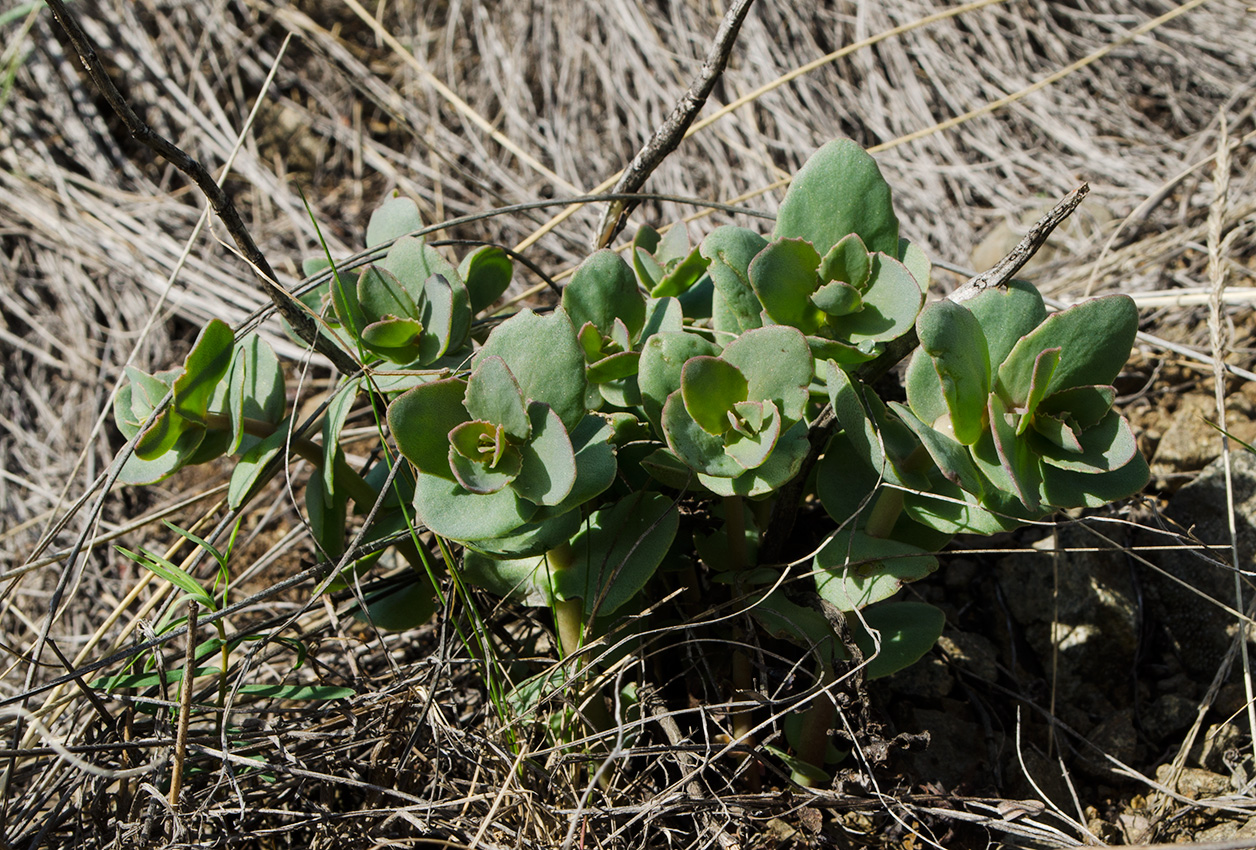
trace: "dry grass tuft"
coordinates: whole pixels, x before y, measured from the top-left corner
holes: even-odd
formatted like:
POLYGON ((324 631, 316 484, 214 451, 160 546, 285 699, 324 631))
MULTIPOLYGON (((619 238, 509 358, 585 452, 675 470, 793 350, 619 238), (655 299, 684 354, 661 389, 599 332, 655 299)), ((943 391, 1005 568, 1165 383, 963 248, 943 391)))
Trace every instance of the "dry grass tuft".
MULTIPOLYGON (((124 363, 154 372, 179 360, 200 323, 217 316, 237 325, 262 318, 267 302, 215 223, 197 230, 205 203, 180 176, 127 136, 93 91, 46 10, 0 17, 12 88, 0 85, 0 578, 0 697, 39 718, 4 709, 3 838, 4 846, 600 847, 802 846, 844 835, 849 845, 976 841, 984 829, 1063 846, 1083 834, 1041 806, 1008 811, 998 800, 957 802, 938 788, 903 787, 877 764, 878 727, 853 716, 851 734, 866 749, 836 794, 750 793, 721 736, 729 699, 679 628, 655 637, 611 672, 678 687, 703 705, 676 705, 675 694, 643 694, 644 717, 623 732, 600 787, 574 756, 549 749, 540 728, 496 707, 481 664, 466 648, 476 605, 497 648, 530 641, 539 656, 494 668, 503 687, 540 668, 545 626, 472 597, 417 633, 380 634, 355 623, 343 602, 309 598, 313 580, 300 581, 232 616, 231 629, 266 636, 238 650, 229 684, 347 686, 353 696, 321 702, 269 701, 237 692, 221 735, 213 711, 195 716, 180 808, 165 802, 174 729, 170 712, 151 707, 178 699, 175 683, 145 698, 101 696, 89 682, 122 669, 120 661, 49 690, 47 683, 135 644, 175 602, 175 593, 113 551, 112 540, 168 552, 211 575, 156 519, 206 532, 222 519, 223 468, 180 475, 158 487, 101 494, 97 488, 121 441, 107 415, 124 363), (89 774, 52 744, 102 769, 89 774), (310 649, 299 666, 293 642, 310 649)), ((977 244, 1002 227, 1009 233, 1084 179, 1092 188, 1084 216, 1056 240, 1038 281, 1061 300, 1104 291, 1147 293, 1208 286, 1209 248, 1246 226, 1212 261, 1227 268, 1233 293, 1253 285, 1256 169, 1252 169, 1256 16, 1245 2, 983 2, 920 27, 907 26, 954 7, 938 1, 799 4, 759 0, 704 116, 833 51, 900 26, 906 29, 771 89, 695 134, 655 173, 646 190, 775 210, 781 181, 821 142, 843 133, 879 152, 906 234, 940 261, 968 267, 977 244), (1233 170, 1225 206, 1209 220, 1222 115, 1228 127, 1233 170), (928 130, 1076 65, 1058 82, 935 133, 928 130)), ((243 140, 227 180, 260 247, 290 287, 319 242, 302 194, 337 257, 360 247, 369 210, 393 188, 415 198, 434 222, 532 200, 580 195, 620 171, 694 78, 720 17, 719 3, 521 2, 318 2, 100 2, 77 9, 116 82, 144 119, 215 170, 243 140)), ((243 516, 235 599, 302 575, 314 553, 293 495, 305 476, 299 465, 243 516)), ((600 209, 579 209, 527 249, 533 262, 555 276, 585 256, 600 209)), ((534 210, 448 228, 447 238, 528 243, 549 215, 534 210)), ((1150 329, 1209 354, 1203 308, 1173 305, 1148 316, 1150 329)), ((730 216, 671 201, 643 204, 633 221, 660 224, 688 215, 693 238, 730 216)), ((301 406, 326 389, 327 371, 304 360, 271 318, 261 329, 302 371, 301 406)), ((1223 316, 1239 329, 1229 363, 1251 368, 1249 308, 1229 299, 1223 316)), ((1126 837, 1172 835, 1171 805, 1153 821, 1125 820, 1126 837)), ((143 655, 179 670, 182 639, 143 655)), ((1083 808, 1124 793, 1095 783, 1083 808)), ((192 704, 212 708, 216 687, 207 684, 192 704)), ((1243 788, 1229 807, 1246 812, 1254 798, 1243 788)), ((541 282, 523 271, 517 291, 541 282)))

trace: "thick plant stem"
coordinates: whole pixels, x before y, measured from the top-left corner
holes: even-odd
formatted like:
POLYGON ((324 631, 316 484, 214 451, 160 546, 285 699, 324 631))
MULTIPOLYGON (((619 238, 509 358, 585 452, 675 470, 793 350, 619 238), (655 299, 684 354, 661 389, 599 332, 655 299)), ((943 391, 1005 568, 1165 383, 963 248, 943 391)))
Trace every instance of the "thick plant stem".
MULTIPOLYGON (((749 564, 746 542, 745 511, 743 499, 737 495, 723 498, 729 567, 734 572, 745 570, 749 564)), ((734 700, 741 701, 741 695, 753 690, 753 679, 750 658, 743 649, 734 649, 731 662, 731 672, 734 691, 734 700)), ((738 709, 730 716, 733 738, 745 747, 753 747, 756 742, 752 731, 754 727, 753 709, 738 709)), ((760 786, 760 778, 758 772, 752 769, 748 776, 748 781, 752 791, 757 792, 760 786)))
MULTIPOLYGON (((743 701, 743 695, 753 689, 753 675, 749 656, 745 651, 738 649, 733 651, 732 662, 732 676, 735 701, 743 701)), ((731 718, 733 739, 744 747, 753 748, 757 742, 753 734, 754 724, 753 709, 736 709, 731 718)), ((758 763, 751 765, 747 777, 749 788, 754 793, 761 791, 761 780, 758 763)))
POLYGON ((582 642, 583 632, 583 599, 573 599, 557 601, 554 606, 554 613, 562 657, 566 658, 577 652, 582 642))
POLYGON ((729 559, 728 567, 734 571, 744 570, 747 565, 747 551, 745 537, 745 527, 744 508, 742 498, 738 496, 731 496, 723 498, 729 559))
MULTIPOLYGON (((584 600, 579 598, 555 601, 553 609, 561 656, 565 661, 580 649, 585 638, 584 600)), ((591 730, 596 733, 607 732, 615 727, 600 690, 592 689, 581 694, 586 698, 584 717, 591 730)), ((573 554, 569 543, 564 543, 547 553, 551 570, 556 573, 571 566, 573 554)), ((575 684, 585 665, 585 659, 576 659, 570 669, 568 682, 575 684)))
POLYGON ((903 492, 895 487, 882 487, 873 506, 864 530, 869 536, 877 538, 887 538, 891 535, 893 528, 901 514, 904 504, 903 492))
MULTIPOLYGON (((904 492, 896 487, 883 486, 876 499, 864 530, 869 536, 884 539, 890 537, 904 506, 904 492)), ((902 470, 909 474, 921 472, 928 468, 932 460, 924 446, 917 446, 913 451, 902 463, 902 470)))
MULTIPOLYGON (((830 740, 830 732, 835 712, 835 705, 827 689, 836 681, 835 673, 828 664, 818 663, 817 676, 819 684, 822 689, 804 715, 799 746, 799 757, 822 772, 825 764, 825 758, 830 740)), ((793 777, 796 782, 806 787, 812 786, 817 778, 796 771, 793 777)))

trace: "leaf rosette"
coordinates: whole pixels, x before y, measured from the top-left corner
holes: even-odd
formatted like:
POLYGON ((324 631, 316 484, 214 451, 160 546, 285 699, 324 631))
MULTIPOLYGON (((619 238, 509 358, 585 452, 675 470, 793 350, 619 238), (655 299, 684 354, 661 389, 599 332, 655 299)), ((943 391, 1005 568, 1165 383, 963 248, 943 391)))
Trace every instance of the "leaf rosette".
POLYGON ((1112 384, 1129 355, 1138 324, 1137 309, 1130 298, 1118 294, 1085 301, 1048 317, 1037 289, 1016 280, 1006 290, 990 289, 961 305, 942 300, 925 309, 916 323, 921 345, 906 372, 907 405, 892 405, 921 441, 945 476, 984 505, 1001 508, 1014 496, 1013 508, 1027 519, 1042 516, 1060 508, 1102 505, 1135 492, 1147 482, 1148 470, 1127 420, 1112 408, 1116 393, 1112 384))
POLYGON ((545 318, 526 309, 498 327, 477 354, 469 378, 449 378, 418 385, 400 396, 389 406, 388 421, 400 451, 416 468, 415 509, 420 519, 437 534, 459 541, 479 541, 507 537, 529 523, 553 520, 606 489, 614 478, 615 461, 608 440, 610 429, 600 418, 586 416, 583 356, 570 321, 562 309, 545 318))
POLYGON ((699 353, 686 359, 680 371, 679 387, 667 395, 660 414, 660 426, 670 451, 697 474, 701 483, 719 495, 760 496, 779 487, 797 474, 808 446, 803 418, 813 371, 813 361, 804 336, 793 328, 777 326, 747 331, 717 355, 699 353))
POLYGON ((656 333, 681 331, 683 324, 683 314, 679 301, 672 297, 648 299, 641 294, 632 268, 615 252, 601 249, 582 263, 563 292, 562 305, 577 329, 577 336, 586 363, 589 386, 588 405, 592 410, 600 407, 603 401, 619 407, 630 407, 641 403, 641 397, 636 378, 639 364, 641 344, 656 333))
POLYGON ((899 237, 890 189, 873 158, 848 139, 827 143, 809 159, 793 181, 782 204, 772 242, 757 253, 747 270, 749 283, 762 307, 763 322, 792 326, 803 332, 817 358, 849 364, 870 360, 880 352, 883 344, 908 332, 922 306, 931 268, 921 251, 899 237))

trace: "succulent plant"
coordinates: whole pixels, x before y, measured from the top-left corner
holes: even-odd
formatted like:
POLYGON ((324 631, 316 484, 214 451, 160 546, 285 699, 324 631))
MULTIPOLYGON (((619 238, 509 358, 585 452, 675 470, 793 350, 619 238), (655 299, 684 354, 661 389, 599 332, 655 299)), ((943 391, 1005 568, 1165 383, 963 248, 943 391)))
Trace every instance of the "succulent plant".
POLYGON ((906 384, 908 403, 890 405, 919 438, 944 476, 983 506, 1031 520, 1062 508, 1099 506, 1135 492, 1147 482, 1148 470, 1127 420, 1112 408, 1116 393, 1112 384, 1129 355, 1139 318, 1132 300, 1120 294, 1087 300, 1047 317, 1040 294, 1030 284, 1015 282, 1005 290, 987 290, 960 305, 946 300, 928 306, 916 323, 921 345, 908 367, 906 384))

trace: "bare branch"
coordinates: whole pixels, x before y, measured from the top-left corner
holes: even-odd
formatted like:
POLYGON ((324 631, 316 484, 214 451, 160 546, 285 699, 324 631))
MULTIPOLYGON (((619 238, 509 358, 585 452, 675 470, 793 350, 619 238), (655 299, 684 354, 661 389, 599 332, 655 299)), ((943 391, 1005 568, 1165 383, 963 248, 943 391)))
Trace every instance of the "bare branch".
POLYGON ((300 302, 278 284, 274 271, 248 232, 232 200, 199 161, 157 133, 137 115, 106 73, 92 44, 62 0, 48 0, 54 17, 66 34, 84 67, 105 99, 135 139, 176 167, 194 182, 220 217, 243 257, 257 272, 264 290, 279 312, 301 339, 325 356, 344 374, 353 374, 360 369, 350 356, 321 335, 316 320, 300 302))
MULTIPOLYGON (((632 193, 638 190, 667 155, 676 149, 725 69, 734 42, 753 0, 734 0, 723 19, 698 75, 664 122, 634 158, 611 191, 615 193, 632 193)), ((604 248, 621 231, 629 215, 639 202, 634 200, 616 200, 609 204, 599 223, 594 242, 594 248, 604 248)))

